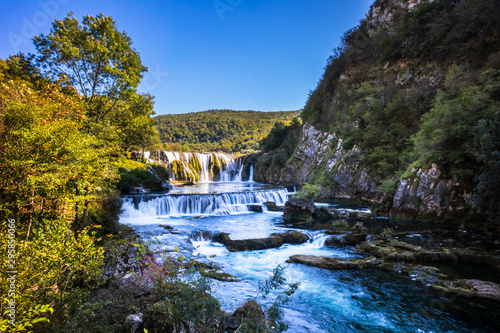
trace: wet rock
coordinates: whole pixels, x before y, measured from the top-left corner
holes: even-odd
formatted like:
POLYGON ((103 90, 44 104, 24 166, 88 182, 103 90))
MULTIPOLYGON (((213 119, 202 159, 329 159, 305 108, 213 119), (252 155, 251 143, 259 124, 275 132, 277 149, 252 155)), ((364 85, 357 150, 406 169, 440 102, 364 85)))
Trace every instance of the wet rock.
POLYGON ((483 281, 474 279, 460 279, 453 281, 440 281, 431 287, 435 289, 443 292, 457 294, 458 296, 469 297, 476 297, 500 301, 500 285, 492 282, 483 281))
POLYGON ((159 227, 161 227, 167 230, 171 230, 175 228, 169 225, 160 224, 159 227))
POLYGON ((325 241, 325 245, 330 247, 347 246, 354 246, 366 240, 366 239, 368 235, 367 233, 351 233, 349 234, 345 234, 339 237, 338 236, 334 236, 330 237, 325 241))
POLYGON ((247 321, 253 326, 260 327, 263 332, 268 331, 264 329, 268 327, 268 321, 262 308, 255 300, 249 300, 240 307, 236 309, 230 317, 224 318, 223 322, 225 327, 233 330, 239 328, 243 320, 247 321))
POLYGON ((135 333, 140 332, 141 329, 143 325, 143 316, 142 312, 137 314, 132 314, 126 317, 124 325, 125 327, 125 331, 128 332, 135 333))
POLYGON ((312 216, 313 219, 319 221, 327 221, 338 218, 340 216, 334 212, 330 212, 327 207, 318 207, 320 208, 315 208, 313 213, 312 216))
POLYGON ((374 217, 374 214, 370 213, 372 212, 356 211, 355 213, 355 217, 361 219, 370 219, 374 217))
POLYGON ((458 261, 458 257, 450 251, 436 250, 425 250, 419 246, 415 246, 410 244, 394 240, 378 240, 374 242, 364 242, 357 247, 358 250, 366 252, 388 261, 417 262, 431 262, 452 263, 458 261))
POLYGON ((317 267, 325 269, 335 270, 342 269, 360 269, 368 267, 375 267, 381 264, 381 261, 373 257, 364 259, 359 259, 343 260, 336 258, 320 256, 294 255, 287 260, 288 263, 297 263, 309 266, 317 267))
POLYGON ((309 240, 309 236, 301 232, 300 232, 294 231, 296 232, 289 232, 285 233, 273 234, 270 236, 274 237, 281 238, 283 244, 300 244, 304 243, 309 240))
POLYGON ((271 202, 265 202, 263 203, 267 208, 268 211, 283 211, 283 207, 281 207, 277 206, 275 202, 269 201, 271 202))
POLYGON ((326 230, 324 233, 328 235, 342 235, 347 233, 349 231, 343 230, 326 230))
POLYGON ((500 256, 493 253, 471 250, 473 249, 452 249, 451 252, 456 255, 459 261, 461 262, 478 264, 482 264, 490 266, 496 267, 500 266, 500 256))
POLYGON ((313 222, 313 215, 315 208, 314 204, 308 201, 303 199, 292 198, 286 202, 284 207, 284 211, 283 218, 285 222, 292 222, 290 223, 299 222, 313 222))
POLYGON ((210 263, 206 263, 196 262, 194 266, 195 266, 196 269, 202 276, 224 282, 232 282, 239 281, 239 279, 232 275, 224 272, 220 272, 220 267, 211 262, 210 263))
POLYGON ((260 205, 249 205, 247 206, 249 211, 261 213, 263 212, 263 207, 260 205))
POLYGON ((259 250, 273 248, 277 248, 281 246, 286 243, 295 244, 300 244, 306 242, 310 237, 300 232, 288 232, 290 233, 272 234, 270 237, 257 239, 233 240, 230 239, 229 234, 225 233, 218 234, 213 236, 213 241, 222 243, 226 246, 229 251, 233 252, 242 251, 259 250))

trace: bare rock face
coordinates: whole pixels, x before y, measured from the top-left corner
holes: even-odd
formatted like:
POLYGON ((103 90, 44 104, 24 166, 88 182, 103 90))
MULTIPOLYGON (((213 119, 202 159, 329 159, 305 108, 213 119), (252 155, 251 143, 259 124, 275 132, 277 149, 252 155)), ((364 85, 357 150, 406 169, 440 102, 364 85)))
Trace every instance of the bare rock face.
MULTIPOLYGON (((323 183, 329 185, 330 190, 322 194, 325 198, 336 199, 350 199, 361 200, 373 203, 380 203, 384 197, 384 193, 376 186, 381 179, 371 177, 363 165, 363 152, 356 146, 345 148, 343 139, 334 134, 324 133, 306 122, 303 126, 302 135, 294 155, 278 173, 262 180, 266 182, 286 184, 323 183), (318 181, 318 174, 323 174, 318 181)), ((429 216, 442 217, 459 213, 465 208, 471 197, 471 193, 464 193, 459 190, 460 184, 456 178, 447 179, 443 178, 442 173, 434 163, 430 169, 411 169, 407 178, 399 180, 390 210, 390 215, 421 216, 429 216)), ((410 72, 403 79, 416 80, 410 72)), ((435 73, 436 80, 442 80, 440 73, 435 73)), ((434 76, 419 78, 430 80, 434 76)), ((304 221, 309 219, 304 215, 304 221)))
POLYGON ((326 195, 334 198, 357 199, 361 199, 374 202, 379 200, 381 195, 378 191, 375 181, 369 177, 367 171, 363 168, 359 162, 362 156, 360 150, 355 146, 350 149, 344 149, 343 146, 344 141, 335 135, 322 132, 307 123, 303 125, 302 137, 291 162, 287 164, 282 174, 279 182, 285 184, 292 184, 315 183, 314 175, 318 173, 313 171, 321 170, 327 177, 327 181, 336 184, 336 190, 326 195))
POLYGON ((391 210, 391 214, 424 215, 433 215, 441 217, 447 214, 452 214, 464 209, 465 205, 470 199, 470 194, 464 193, 459 193, 458 188, 459 184, 456 178, 448 179, 440 179, 441 173, 436 164, 432 164, 431 168, 427 170, 419 169, 411 169, 412 176, 408 178, 400 180, 393 201, 393 206, 391 210))

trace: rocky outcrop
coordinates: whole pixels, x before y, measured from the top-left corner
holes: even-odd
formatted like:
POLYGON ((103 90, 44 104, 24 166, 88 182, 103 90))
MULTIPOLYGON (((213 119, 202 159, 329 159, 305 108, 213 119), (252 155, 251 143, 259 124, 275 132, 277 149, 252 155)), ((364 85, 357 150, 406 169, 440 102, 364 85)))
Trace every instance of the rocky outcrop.
POLYGON ((449 179, 440 179, 441 173, 436 164, 432 164, 431 168, 427 170, 414 168, 409 171, 410 176, 400 180, 393 201, 391 212, 394 215, 398 214, 411 215, 433 215, 440 217, 446 214, 453 214, 464 209, 465 205, 470 201, 470 194, 459 192, 459 183, 456 177, 449 179))
MULTIPOLYGON (((262 180, 283 184, 298 184, 311 183, 323 185, 325 191, 320 195, 326 199, 338 199, 361 200, 373 203, 378 203, 382 200, 387 198, 377 185, 381 179, 370 177, 367 171, 363 166, 363 152, 355 146, 349 149, 344 149, 344 141, 334 134, 324 133, 309 124, 305 123, 302 130, 302 135, 295 153, 279 174, 274 175, 269 179, 262 180)), ((397 188, 390 205, 390 214, 396 216, 434 216, 440 218, 448 214, 456 214, 463 210, 471 197, 471 193, 464 193, 460 189, 460 184, 457 178, 445 179, 437 166, 433 164, 429 169, 415 168, 408 171, 405 177, 398 181, 397 188)))
POLYGON ((299 244, 304 243, 310 238, 306 234, 299 232, 286 232, 288 233, 272 234, 270 237, 257 239, 231 240, 228 233, 221 233, 212 237, 213 241, 221 243, 226 246, 229 251, 233 252, 258 250, 281 247, 284 244, 299 244))
POLYGON ((283 218, 285 222, 289 222, 293 223, 300 222, 314 222, 312 217, 315 210, 315 207, 313 203, 309 201, 302 199, 292 198, 286 202, 284 207, 284 211, 283 218))
POLYGON ((355 199, 360 199, 373 202, 378 201, 381 197, 376 185, 376 180, 370 178, 366 170, 361 166, 360 161, 362 154, 360 150, 355 146, 350 149, 344 149, 343 144, 343 140, 335 135, 322 132, 307 123, 303 125, 301 139, 292 160, 287 164, 278 182, 286 184, 320 183, 324 182, 333 184, 334 189, 324 194, 328 197, 334 198, 355 199))
POLYGON ((338 211, 334 210, 330 211, 327 207, 317 207, 310 201, 304 199, 296 198, 292 198, 286 202, 283 211, 284 211, 283 218, 285 222, 296 223, 311 223, 315 221, 322 222, 332 220, 339 217, 338 211))

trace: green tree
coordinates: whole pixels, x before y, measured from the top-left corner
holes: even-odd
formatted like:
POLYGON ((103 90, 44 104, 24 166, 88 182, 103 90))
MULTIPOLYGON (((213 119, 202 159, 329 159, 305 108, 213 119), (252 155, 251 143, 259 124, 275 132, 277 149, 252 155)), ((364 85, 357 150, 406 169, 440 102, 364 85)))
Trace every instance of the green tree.
POLYGON ((137 93, 137 87, 147 68, 143 66, 139 54, 132 46, 132 41, 124 31, 119 31, 113 18, 100 14, 96 16, 85 16, 81 25, 71 12, 65 19, 54 21, 50 34, 34 37, 34 43, 39 53, 38 62, 45 75, 53 80, 59 79, 74 87, 83 97, 85 104, 86 131, 99 135, 107 145, 118 145, 126 149, 143 145, 143 141, 151 134, 154 124, 151 118, 153 111, 152 96, 146 94, 142 95, 137 93))
POLYGON ((135 92, 143 73, 148 69, 142 65, 139 54, 132 46, 132 42, 125 32, 120 32, 111 17, 105 16, 101 13, 97 17, 86 15, 81 26, 71 12, 64 20, 54 20, 50 34, 34 37, 34 44, 41 55, 39 61, 50 77, 55 78, 66 77, 71 85, 75 86, 91 107, 90 117, 97 122, 101 120, 114 109, 119 101, 126 100, 135 92))
MULTIPOLYGON (((58 319, 65 315, 64 305, 71 307, 78 304, 84 293, 82 286, 86 286, 98 277, 102 261, 102 250, 96 247, 88 227, 83 226, 77 230, 73 223, 78 215, 87 216, 90 204, 99 186, 103 185, 113 174, 107 166, 106 153, 95 149, 96 137, 81 132, 84 116, 84 110, 78 97, 67 93, 58 84, 46 84, 42 90, 35 90, 30 81, 2 79, 0 83, 0 168, 0 209, 2 217, 0 224, 1 233, 6 234, 10 223, 15 220, 16 244, 16 318, 23 319, 44 314, 36 304, 45 304, 54 307, 58 319)), ((7 295, 5 276, 1 276, 0 286, 2 295, 7 295)), ((2 237, 0 254, 6 258, 7 244, 2 237)), ((0 308, 3 325, 6 300, 2 299, 0 308)), ((1 264, 2 271, 9 271, 5 259, 1 264)), ((9 61, 3 65, 9 66, 9 61)))

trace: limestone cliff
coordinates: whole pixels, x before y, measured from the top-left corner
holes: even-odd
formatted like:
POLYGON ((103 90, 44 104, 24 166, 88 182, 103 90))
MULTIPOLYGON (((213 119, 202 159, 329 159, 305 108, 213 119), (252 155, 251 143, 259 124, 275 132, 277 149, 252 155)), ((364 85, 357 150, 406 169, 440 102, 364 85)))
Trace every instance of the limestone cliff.
POLYGON ((485 211, 490 221, 500 221, 500 194, 494 189, 500 187, 500 114, 500 21, 500 2, 489 0, 448 0, 418 1, 376 0, 366 16, 357 27, 346 32, 334 55, 330 58, 318 86, 310 95, 301 117, 302 123, 296 122, 288 128, 275 128, 264 142, 262 155, 256 159, 255 180, 283 184, 320 184, 323 189, 322 197, 364 200, 371 203, 379 213, 417 217, 460 217, 473 212, 485 211))

